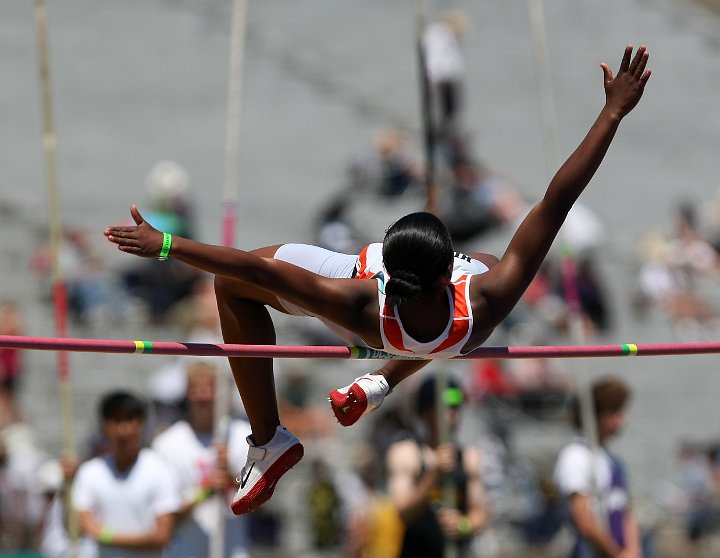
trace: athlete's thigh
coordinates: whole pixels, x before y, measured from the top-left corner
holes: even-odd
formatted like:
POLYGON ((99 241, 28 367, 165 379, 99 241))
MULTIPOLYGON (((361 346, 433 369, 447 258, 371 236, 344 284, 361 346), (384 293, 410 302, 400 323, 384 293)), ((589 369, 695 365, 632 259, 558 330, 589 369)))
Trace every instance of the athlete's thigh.
MULTIPOLYGON (((249 283, 240 278, 221 276, 216 276, 215 281, 215 288, 217 295, 226 297, 252 300, 271 307, 283 313, 288 313, 275 295, 267 291, 249 283)), ((252 250, 251 253, 264 258, 273 258, 278 249, 281 245, 273 245, 252 250)))
MULTIPOLYGON (((313 245, 291 243, 265 247, 254 250, 250 252, 262 258, 274 258, 294 265, 328 278, 350 278, 355 267, 356 255, 343 254, 335 252, 313 245)), ((259 287, 251 285, 239 278, 216 279, 216 285, 220 285, 226 294, 234 297, 247 298, 270 306, 283 313, 295 315, 312 315, 299 306, 290 303, 259 287)))

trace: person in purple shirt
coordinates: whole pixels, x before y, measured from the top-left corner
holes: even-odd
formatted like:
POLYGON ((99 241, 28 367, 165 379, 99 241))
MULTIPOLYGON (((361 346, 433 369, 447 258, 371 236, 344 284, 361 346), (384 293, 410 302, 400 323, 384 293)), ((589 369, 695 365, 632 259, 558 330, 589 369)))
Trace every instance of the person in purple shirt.
MULTIPOLYGON (((642 558, 642 551, 638 525, 631 507, 629 489, 624 467, 617 458, 608 452, 606 446, 610 439, 619 434, 626 421, 626 408, 631 395, 629 387, 618 378, 608 377, 594 382, 592 392, 596 421, 598 447, 593 451, 585 438, 577 438, 562 449, 556 463, 554 475, 556 485, 566 502, 571 526, 577 535, 576 541, 569 558, 642 558)), ((572 417, 576 427, 580 428, 582 423, 579 405, 575 404, 572 410, 572 417)))

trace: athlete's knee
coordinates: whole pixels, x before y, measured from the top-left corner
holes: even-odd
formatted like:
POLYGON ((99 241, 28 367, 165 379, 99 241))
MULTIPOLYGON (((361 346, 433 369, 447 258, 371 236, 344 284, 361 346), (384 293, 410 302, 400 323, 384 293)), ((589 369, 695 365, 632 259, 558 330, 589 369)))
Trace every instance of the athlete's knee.
POLYGON ((217 300, 223 300, 229 298, 232 294, 235 289, 232 288, 233 281, 227 277, 221 276, 216 275, 214 279, 214 289, 217 300))

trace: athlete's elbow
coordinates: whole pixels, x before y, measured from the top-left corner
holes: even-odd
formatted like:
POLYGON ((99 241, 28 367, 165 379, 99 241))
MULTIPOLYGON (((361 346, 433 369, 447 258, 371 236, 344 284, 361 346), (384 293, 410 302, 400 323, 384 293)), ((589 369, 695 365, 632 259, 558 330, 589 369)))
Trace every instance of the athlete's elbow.
POLYGON ((577 199, 577 196, 561 195, 549 191, 544 197, 537 207, 539 212, 544 215, 546 220, 553 223, 556 223, 558 227, 561 226, 577 199))

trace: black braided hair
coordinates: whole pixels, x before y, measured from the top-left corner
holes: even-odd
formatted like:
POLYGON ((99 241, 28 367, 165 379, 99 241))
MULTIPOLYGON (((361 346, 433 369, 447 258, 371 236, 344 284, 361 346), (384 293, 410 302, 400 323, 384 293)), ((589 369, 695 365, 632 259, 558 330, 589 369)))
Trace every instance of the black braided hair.
POLYGON ((447 275, 453 259, 453 249, 450 235, 442 221, 431 213, 417 212, 405 216, 392 225, 387 231, 383 243, 383 261, 389 277, 385 287, 386 294, 393 303, 400 304, 405 301, 417 299, 421 295, 430 291, 440 277, 447 275))

